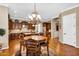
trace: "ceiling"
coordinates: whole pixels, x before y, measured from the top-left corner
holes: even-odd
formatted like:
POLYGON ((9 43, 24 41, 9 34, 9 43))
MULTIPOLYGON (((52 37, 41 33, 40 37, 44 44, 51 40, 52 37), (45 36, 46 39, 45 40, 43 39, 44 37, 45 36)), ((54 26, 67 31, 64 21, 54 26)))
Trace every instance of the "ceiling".
MULTIPOLYGON (((60 14, 60 10, 61 11, 74 6, 79 4, 79 3, 36 3, 36 8, 38 12, 41 16, 42 17, 42 21, 47 21, 51 19, 52 19, 60 14)), ((32 3, 0 3, 0 5, 3 5, 8 7, 9 8, 9 12, 12 18, 23 20, 29 20, 28 17, 33 11, 33 8, 34 4, 32 3)))

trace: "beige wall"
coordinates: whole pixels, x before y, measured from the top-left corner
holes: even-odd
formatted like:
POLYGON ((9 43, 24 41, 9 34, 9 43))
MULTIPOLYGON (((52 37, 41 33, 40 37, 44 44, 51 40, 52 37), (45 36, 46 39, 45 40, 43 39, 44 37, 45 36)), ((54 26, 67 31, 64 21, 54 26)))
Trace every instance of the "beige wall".
POLYGON ((58 38, 59 36, 59 31, 56 31, 56 23, 58 23, 59 19, 60 18, 55 18, 51 20, 51 38, 58 38))
POLYGON ((62 19, 61 21, 62 17, 61 19, 62 15, 59 15, 59 41, 62 42, 63 42, 63 32, 62 28, 63 30, 62 25, 62 19))
MULTIPOLYGON (((79 46, 79 7, 74 7, 76 8, 70 9, 61 13, 60 16, 60 21, 62 25, 62 20, 63 22, 62 18, 63 16, 68 15, 74 13, 76 13, 76 44, 78 48, 79 46)), ((61 35, 60 38, 61 43, 63 40, 63 35, 62 37, 63 29, 62 31, 62 26, 61 24, 60 35, 61 35)))
POLYGON ((55 30, 55 28, 53 20, 51 20, 51 36, 52 40, 54 37, 54 33, 53 33, 55 30))
POLYGON ((3 36, 1 37, 0 35, 0 40, 2 43, 2 47, 3 49, 8 48, 8 8, 3 6, 0 6, 0 28, 2 28, 6 30, 6 34, 3 36))

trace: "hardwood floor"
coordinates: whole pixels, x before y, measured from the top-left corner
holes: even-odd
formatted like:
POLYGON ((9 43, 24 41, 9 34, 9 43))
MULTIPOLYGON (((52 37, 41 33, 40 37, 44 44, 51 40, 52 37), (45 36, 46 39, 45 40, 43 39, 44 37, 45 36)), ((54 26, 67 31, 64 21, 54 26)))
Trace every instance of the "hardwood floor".
MULTIPOLYGON (((63 44, 58 41, 58 39, 50 39, 49 44, 49 49, 50 47, 52 49, 52 53, 56 56, 79 56, 79 48, 76 48, 69 45, 63 44)), ((20 40, 18 39, 14 40, 10 40, 9 43, 10 41, 9 45, 9 49, 3 50, 1 53, 0 51, 0 56, 14 56, 16 52, 20 49, 20 40)))
POLYGON ((0 57, 2 54, 3 56, 8 55, 6 56, 10 55, 8 56, 14 56, 16 52, 20 49, 20 40, 16 39, 12 40, 10 40, 9 43, 9 48, 5 50, 2 51, 2 53, 0 53, 0 57))
POLYGON ((79 56, 79 48, 76 48, 72 46, 65 44, 60 43, 58 40, 59 39, 51 39, 50 42, 49 47, 52 48, 52 52, 56 55, 61 56, 79 56))

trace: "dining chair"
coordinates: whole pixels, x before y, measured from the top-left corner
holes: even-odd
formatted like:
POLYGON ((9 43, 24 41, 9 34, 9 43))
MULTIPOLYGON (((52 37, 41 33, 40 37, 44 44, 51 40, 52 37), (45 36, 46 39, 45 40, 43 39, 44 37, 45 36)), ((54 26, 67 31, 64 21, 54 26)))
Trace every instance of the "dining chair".
MULTIPOLYGON (((42 53, 45 51, 47 51, 47 55, 49 56, 49 48, 48 44, 49 44, 48 40, 40 40, 40 44, 41 48, 43 48, 44 48, 44 51, 42 53), (47 48, 45 48, 45 47, 46 47, 47 48)), ((42 50, 42 49, 41 49, 41 50, 42 50)))
POLYGON ((20 42, 21 46, 20 44, 20 51, 21 53, 23 46, 26 50, 25 49, 26 52, 26 56, 40 56, 41 54, 41 47, 38 41, 37 41, 33 39, 27 39, 29 40, 24 40, 20 42))
POLYGON ((26 55, 29 56, 40 56, 41 54, 41 47, 38 41, 37 41, 33 39, 28 39, 28 41, 27 39, 25 43, 26 45, 26 55))

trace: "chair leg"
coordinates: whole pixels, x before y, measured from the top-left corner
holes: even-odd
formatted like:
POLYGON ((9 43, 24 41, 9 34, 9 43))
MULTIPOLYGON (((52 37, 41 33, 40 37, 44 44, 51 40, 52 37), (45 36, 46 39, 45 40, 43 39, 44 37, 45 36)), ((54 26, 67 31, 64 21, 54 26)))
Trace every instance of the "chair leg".
POLYGON ((21 53, 22 48, 21 50, 22 46, 20 43, 20 55, 21 53))
POLYGON ((47 53, 49 57, 49 49, 47 45, 47 53))

